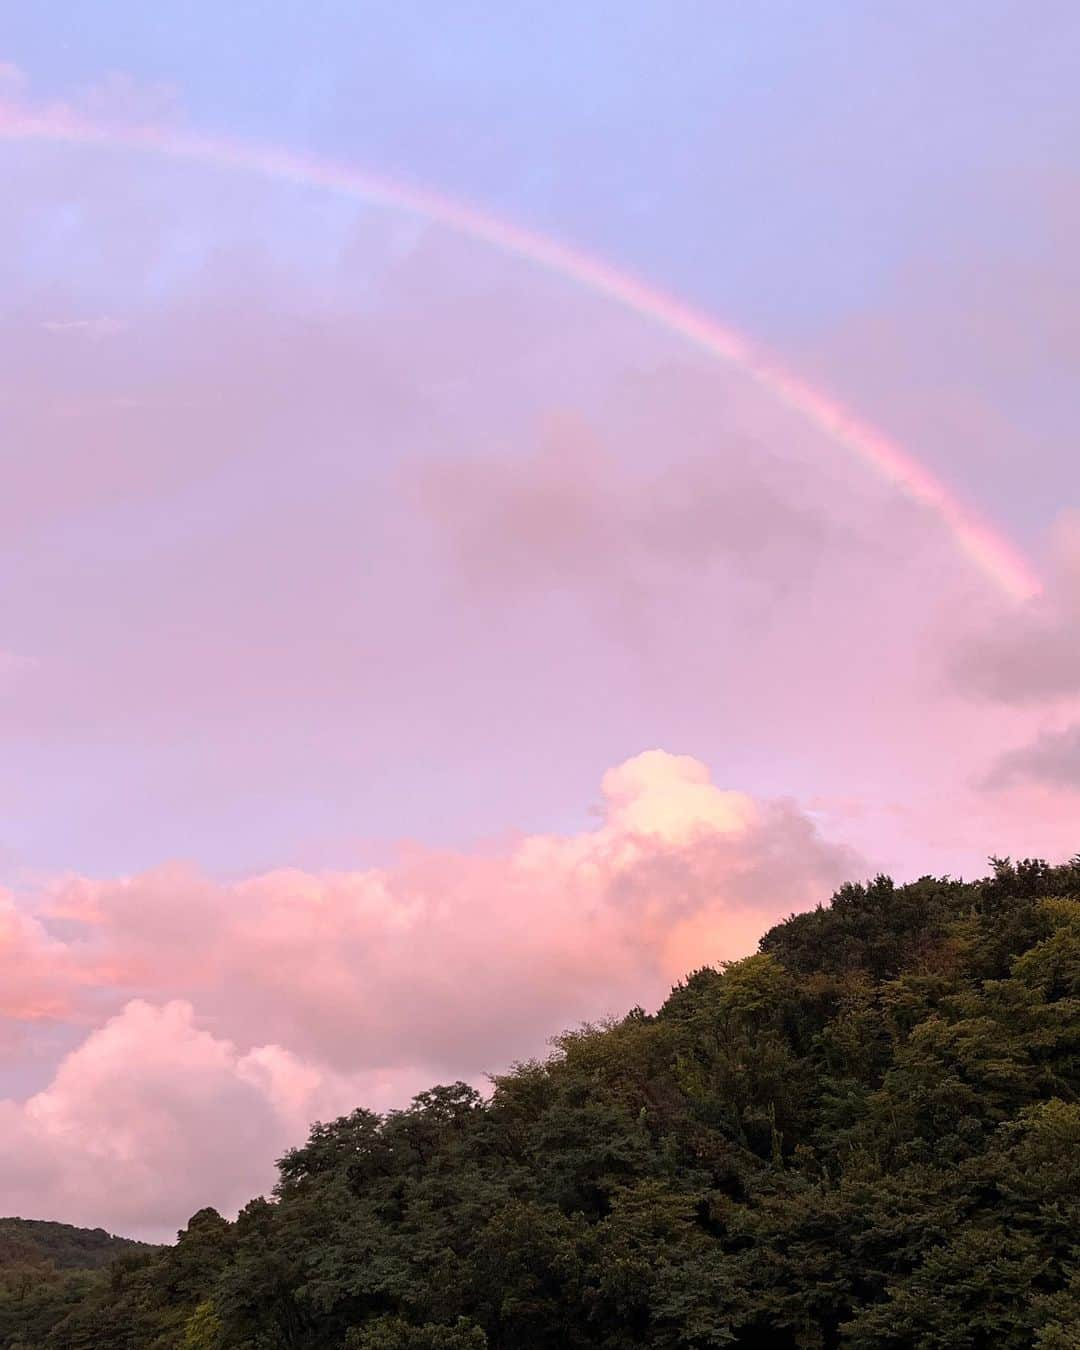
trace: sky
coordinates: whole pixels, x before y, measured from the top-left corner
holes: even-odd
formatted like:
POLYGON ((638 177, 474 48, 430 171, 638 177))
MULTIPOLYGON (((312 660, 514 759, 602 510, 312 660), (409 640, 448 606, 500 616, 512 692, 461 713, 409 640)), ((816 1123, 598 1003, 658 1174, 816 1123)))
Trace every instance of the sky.
POLYGON ((1080 169, 1080 13, 1068 2, 846 3, 409 3, 0 0, 0 1122, 0 1192, 9 1211, 165 1239, 204 1203, 228 1213, 273 1184, 273 1160, 311 1124, 362 1104, 391 1110, 434 1081, 484 1081, 570 1026, 659 1002, 693 968, 746 955, 769 925, 861 877, 982 874, 990 855, 1071 856, 1080 791, 1080 414, 1075 397, 1080 169), (418 214, 303 181, 160 152, 186 138, 336 165, 447 199, 591 257, 725 326, 766 362, 889 440, 952 504, 936 510, 750 372, 577 278, 418 214), (1038 577, 1038 592, 1018 597, 960 547, 949 514, 966 513, 1038 577), (16 134, 27 122, 100 132, 100 144, 16 134))

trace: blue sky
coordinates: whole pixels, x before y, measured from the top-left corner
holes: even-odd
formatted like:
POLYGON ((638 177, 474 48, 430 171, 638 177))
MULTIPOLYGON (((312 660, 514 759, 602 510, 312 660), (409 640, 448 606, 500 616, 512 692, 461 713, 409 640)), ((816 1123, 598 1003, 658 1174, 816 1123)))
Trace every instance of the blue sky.
POLYGON ((482 4, 103 4, 44 0, 32 6, 8 5, 4 27, 6 48, 42 92, 63 95, 115 71, 174 88, 196 125, 332 152, 463 194, 576 235, 706 299, 778 308, 784 295, 797 313, 849 303, 921 241, 911 230, 938 232, 952 221, 983 235, 994 223, 970 220, 970 190, 990 165, 1000 174, 1012 157, 1056 159, 1073 151, 1075 119, 1068 83, 1080 46, 1080 20, 1071 4, 762 4, 739 6, 702 3, 482 4))

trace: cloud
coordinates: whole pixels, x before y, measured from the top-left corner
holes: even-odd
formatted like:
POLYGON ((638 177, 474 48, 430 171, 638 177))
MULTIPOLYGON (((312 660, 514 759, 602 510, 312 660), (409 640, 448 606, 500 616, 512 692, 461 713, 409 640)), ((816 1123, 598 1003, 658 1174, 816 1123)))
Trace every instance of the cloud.
POLYGON ((1045 595, 1028 603, 1015 615, 997 615, 992 623, 964 631, 953 641, 949 664, 956 686, 976 696, 1014 705, 1035 704, 1080 694, 1080 511, 1069 511, 1060 516, 1051 534, 1052 576, 1045 595))
POLYGON ((985 780, 985 786, 994 789, 1002 788, 1026 780, 1055 788, 1080 789, 1080 724, 1073 724, 1063 729, 1042 732, 1027 745, 1007 751, 998 758, 985 780))
POLYGON ((547 589, 575 589, 595 599, 632 598, 639 605, 695 574, 706 574, 718 566, 735 567, 741 575, 780 590, 816 571, 838 540, 857 542, 816 497, 806 471, 759 448, 741 454, 736 435, 724 446, 699 447, 673 401, 666 404, 665 453, 660 464, 641 465, 641 430, 614 452, 582 417, 550 418, 538 447, 530 456, 468 455, 427 460, 410 471, 412 492, 458 572, 473 591, 507 599, 547 589))
POLYGON ((204 1200, 228 1209, 268 1183, 272 1157, 322 1112, 398 1103, 431 1079, 473 1078, 544 1049, 548 1036, 564 1026, 661 999, 671 982, 694 966, 748 953, 770 921, 815 902, 864 866, 849 850, 825 841, 798 807, 718 788, 701 762, 654 749, 619 765, 602 778, 603 818, 595 828, 576 834, 536 834, 465 854, 408 847, 394 865, 355 873, 271 872, 223 884, 176 865, 124 880, 69 879, 40 894, 32 917, 9 899, 0 963, 9 1018, 48 1017, 96 1026, 36 1096, 3 1105, 0 1185, 24 1211, 144 1232, 163 1231, 204 1200))
MULTIPOLYGON (((360 1093, 385 1106, 385 1086, 374 1076, 350 1080, 304 1063, 279 1046, 261 1045, 241 1054, 233 1043, 201 1027, 190 1004, 176 999, 158 1006, 134 999, 63 1059, 49 1087, 22 1102, 0 1101, 0 1183, 7 1212, 34 1217, 55 1217, 91 1226, 102 1225, 167 1240, 201 1194, 232 1211, 274 1182, 273 1159, 302 1133, 309 1121, 349 1110, 360 1093)), ((394 1081, 396 1093, 418 1090, 410 1081, 394 1081)))
POLYGON ((0 889, 0 1017, 22 1021, 59 1018, 71 1011, 71 995, 84 978, 73 953, 65 944, 50 936, 42 922, 19 908, 13 893, 0 889))
POLYGON ((126 330, 129 326, 128 321, 108 316, 98 316, 91 318, 64 320, 44 320, 39 324, 44 330, 60 334, 70 334, 95 339, 110 337, 126 330))
POLYGON ((690 966, 750 951, 765 924, 776 915, 811 903, 859 866, 850 852, 821 840, 805 815, 789 802, 762 802, 712 785, 703 764, 652 750, 607 773, 603 781, 604 821, 581 835, 526 835, 503 847, 463 853, 406 846, 394 865, 360 872, 272 871, 225 885, 175 864, 125 880, 71 880, 46 901, 46 920, 62 921, 74 935, 67 949, 78 968, 96 972, 114 998, 185 996, 242 1043, 267 1038, 345 1068, 423 1064, 434 1074, 479 1072, 538 1049, 563 1020, 600 1016, 642 999, 656 998, 690 966))

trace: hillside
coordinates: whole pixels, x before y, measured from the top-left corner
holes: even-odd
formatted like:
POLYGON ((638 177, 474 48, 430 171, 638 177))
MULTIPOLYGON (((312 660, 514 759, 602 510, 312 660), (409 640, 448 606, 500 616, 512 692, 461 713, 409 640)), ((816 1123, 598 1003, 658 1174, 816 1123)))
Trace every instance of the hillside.
POLYGON ((251 1201, 234 1224, 202 1209, 170 1249, 124 1256, 103 1283, 91 1282, 31 1344, 51 1350, 526 1350, 886 1347, 1077 1350, 1080 1323, 1080 864, 1000 863, 978 883, 928 878, 899 888, 886 878, 842 889, 828 905, 778 924, 749 959, 690 975, 654 1016, 635 1009, 615 1024, 563 1034, 547 1062, 522 1064, 495 1080, 489 1102, 462 1084, 435 1088, 386 1118, 364 1110, 313 1129, 307 1142, 282 1158, 276 1196, 251 1201))
POLYGON ((0 1219, 0 1270, 22 1265, 47 1264, 59 1271, 99 1269, 110 1264, 117 1256, 153 1249, 145 1244, 112 1235, 101 1229, 84 1229, 61 1223, 10 1217, 0 1219))
POLYGON ((73 1309, 81 1307, 105 1287, 106 1270, 117 1258, 155 1253, 155 1247, 114 1236, 101 1229, 85 1229, 62 1223, 9 1217, 0 1219, 0 1346, 17 1350, 36 1350, 44 1344, 50 1329, 73 1309))

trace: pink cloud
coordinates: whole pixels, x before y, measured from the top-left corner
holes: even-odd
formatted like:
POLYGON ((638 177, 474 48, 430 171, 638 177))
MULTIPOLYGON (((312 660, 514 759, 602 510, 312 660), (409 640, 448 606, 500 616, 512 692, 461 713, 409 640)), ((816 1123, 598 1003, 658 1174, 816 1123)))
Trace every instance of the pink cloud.
POLYGON ((216 882, 182 865, 165 866, 127 880, 69 880, 48 899, 48 913, 75 934, 63 952, 76 969, 96 971, 115 997, 189 997, 228 1034, 247 1044, 262 1036, 345 1068, 424 1063, 434 1073, 477 1072, 538 1049, 563 1020, 600 1016, 641 999, 655 999, 690 966, 746 953, 771 917, 815 901, 860 865, 850 851, 824 842, 797 807, 718 789, 697 760, 652 750, 604 776, 604 823, 582 834, 524 836, 506 847, 463 854, 408 846, 393 866, 358 872, 273 871, 231 883, 216 882))
POLYGON ((662 591, 678 587, 687 575, 735 565, 744 577, 775 590, 821 565, 838 542, 858 546, 858 534, 831 515, 827 501, 816 493, 807 470, 756 447, 751 455, 741 452, 738 436, 729 434, 722 446, 697 447, 690 414, 680 415, 675 405, 666 408, 665 455, 660 463, 640 464, 641 431, 627 442, 609 445, 583 417, 550 417, 535 452, 527 456, 487 455, 441 456, 412 467, 409 480, 413 496, 461 576, 475 592, 504 597, 551 589, 576 590, 595 601, 632 600, 638 609, 662 591))
POLYGON ((671 982, 693 967, 748 953, 770 921, 821 899, 864 866, 849 850, 825 841, 798 807, 718 788, 700 761, 653 750, 604 775, 602 822, 581 833, 524 835, 500 847, 455 854, 410 847, 393 866, 352 873, 272 872, 225 884, 173 865, 126 880, 69 879, 38 898, 38 918, 13 917, 13 942, 3 949, 5 979, 19 976, 31 949, 37 974, 8 1015, 109 1016, 61 1063, 51 1084, 26 1101, 6 1103, 6 1144, 0 1154, 0 1177, 21 1178, 13 1193, 25 1211, 155 1233, 183 1220, 187 1208, 206 1200, 227 1209, 269 1182, 271 1157, 321 1112, 396 1102, 433 1078, 479 1077, 545 1048, 546 1038, 564 1026, 661 999, 671 982))
POLYGON ((63 1059, 48 1087, 22 1102, 0 1101, 0 1184, 8 1212, 126 1230, 167 1240, 201 1194, 233 1211, 254 1194, 266 1191, 274 1180, 273 1160, 314 1118, 334 1116, 365 1096, 375 1105, 386 1106, 388 1086, 395 1099, 419 1088, 407 1075, 361 1075, 351 1079, 305 1064, 279 1046, 261 1045, 242 1054, 233 1043, 202 1028, 190 1004, 176 999, 158 1006, 133 1000, 63 1059))
POLYGON ((0 888, 0 1017, 23 1021, 32 1021, 61 1017, 69 1011, 72 991, 81 979, 74 956, 66 945, 50 936, 40 921, 22 910, 11 893, 0 888))

